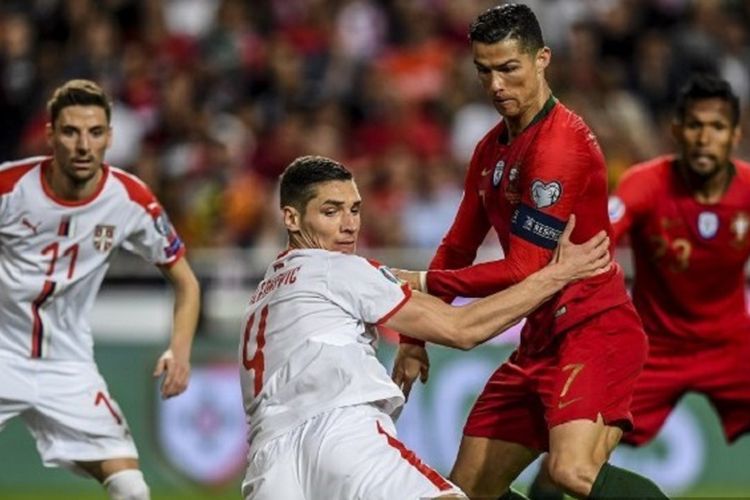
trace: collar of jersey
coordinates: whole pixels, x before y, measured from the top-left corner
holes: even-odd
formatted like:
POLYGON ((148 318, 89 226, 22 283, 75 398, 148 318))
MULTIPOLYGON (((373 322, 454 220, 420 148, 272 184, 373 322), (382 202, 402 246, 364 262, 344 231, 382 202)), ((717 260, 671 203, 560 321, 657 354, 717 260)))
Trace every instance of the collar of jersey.
MULTIPOLYGON (((547 116, 558 101, 556 97, 551 94, 540 111, 536 114, 532 120, 521 132, 521 134, 539 122, 547 116)), ((508 129, 506 124, 498 138, 498 139, 501 144, 508 145, 508 129)))
POLYGON ((40 170, 40 177, 43 190, 46 196, 59 205, 68 206, 80 206, 85 205, 96 199, 103 189, 109 172, 109 167, 105 164, 102 165, 103 170, 103 174, 94 192, 87 198, 80 200, 70 200, 64 199, 56 195, 52 189, 48 184, 45 177, 45 171, 51 167, 52 158, 50 157, 42 162, 40 170))

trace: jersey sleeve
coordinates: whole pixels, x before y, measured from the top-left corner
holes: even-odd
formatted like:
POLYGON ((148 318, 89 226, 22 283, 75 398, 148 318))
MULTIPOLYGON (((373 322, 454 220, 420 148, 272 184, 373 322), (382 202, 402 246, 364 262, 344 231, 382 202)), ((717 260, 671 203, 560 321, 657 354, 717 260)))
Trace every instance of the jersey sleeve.
POLYGON ((368 324, 377 324, 384 323, 404 305, 411 296, 411 290, 407 284, 402 282, 391 272, 389 268, 375 261, 370 261, 357 256, 342 254, 336 254, 329 260, 328 271, 328 290, 333 301, 356 318, 368 324))
POLYGON ((643 182, 640 168, 635 168, 625 171, 608 203, 608 212, 613 231, 613 238, 615 242, 619 241, 639 220, 646 212, 650 206, 652 194, 648 188, 649 183, 643 182))
POLYGON ((587 142, 594 139, 574 136, 572 141, 570 134, 562 134, 545 140, 522 168, 520 180, 521 200, 512 215, 509 245, 504 259, 469 266, 453 270, 428 271, 427 282, 429 293, 439 295, 459 295, 482 298, 519 282, 548 263, 569 217, 581 200, 581 195, 586 189, 594 164, 604 172, 603 159, 597 149, 587 142))

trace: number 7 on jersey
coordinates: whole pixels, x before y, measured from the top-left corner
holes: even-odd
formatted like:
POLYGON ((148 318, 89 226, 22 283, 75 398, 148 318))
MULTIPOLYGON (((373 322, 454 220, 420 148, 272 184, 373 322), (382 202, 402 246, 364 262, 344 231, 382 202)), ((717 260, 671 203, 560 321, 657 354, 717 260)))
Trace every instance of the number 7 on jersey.
POLYGON ((261 391, 263 382, 264 360, 263 348, 265 344, 265 333, 268 310, 268 304, 261 309, 256 335, 254 336, 255 351, 251 359, 248 358, 250 349, 249 346, 253 339, 252 333, 255 320, 256 313, 253 313, 248 319, 243 336, 242 361, 243 365, 246 370, 254 372, 254 396, 257 396, 261 391))

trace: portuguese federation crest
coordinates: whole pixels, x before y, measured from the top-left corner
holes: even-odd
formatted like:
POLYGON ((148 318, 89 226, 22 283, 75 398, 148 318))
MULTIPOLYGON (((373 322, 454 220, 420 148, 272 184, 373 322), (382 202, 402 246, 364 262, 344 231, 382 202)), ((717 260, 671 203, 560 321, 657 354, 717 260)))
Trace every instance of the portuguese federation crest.
POLYGON ((718 215, 714 212, 704 211, 699 214, 698 219, 698 230, 701 237, 705 239, 711 239, 717 234, 719 223, 718 215))

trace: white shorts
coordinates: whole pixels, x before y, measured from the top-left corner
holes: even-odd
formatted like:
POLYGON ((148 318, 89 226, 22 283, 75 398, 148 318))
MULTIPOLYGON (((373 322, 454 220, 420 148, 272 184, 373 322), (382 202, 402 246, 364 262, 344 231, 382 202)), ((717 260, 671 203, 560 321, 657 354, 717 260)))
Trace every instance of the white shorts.
POLYGON ((394 499, 413 500, 451 495, 463 495, 460 489, 422 462, 395 437, 396 431, 391 418, 370 404, 335 409, 317 416, 291 431, 270 441, 253 452, 242 486, 242 494, 245 500, 324 500, 335 499, 360 500, 394 499))
POLYGON ((1 356, 0 361, 0 431, 11 418, 20 416, 35 439, 39 453, 45 466, 62 466, 81 473, 74 462, 81 461, 98 461, 115 458, 137 458, 138 456, 128 425, 117 403, 110 397, 106 384, 93 363, 31 359, 23 359, 1 356))

